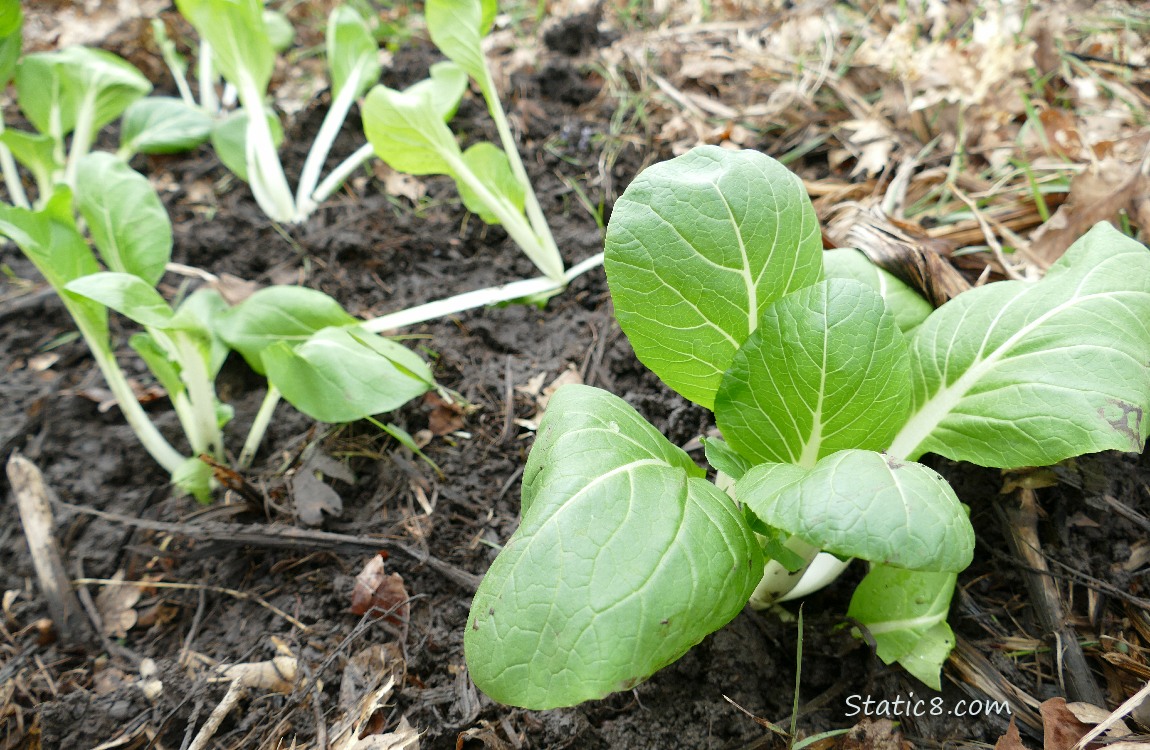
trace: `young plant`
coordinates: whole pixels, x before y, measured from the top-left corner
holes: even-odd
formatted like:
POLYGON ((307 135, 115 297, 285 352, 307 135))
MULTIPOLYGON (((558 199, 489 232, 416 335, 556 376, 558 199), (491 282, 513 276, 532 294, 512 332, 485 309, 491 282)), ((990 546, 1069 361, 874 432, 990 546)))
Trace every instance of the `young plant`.
POLYGON ((132 64, 107 51, 76 46, 53 52, 33 53, 20 58, 22 17, 18 1, 6 0, 0 3, 0 85, 5 85, 15 76, 17 100, 22 112, 37 132, 0 128, 0 165, 10 201, 18 207, 31 208, 15 162, 30 170, 37 187, 37 206, 45 205, 59 183, 65 183, 75 192, 79 166, 89 152, 101 128, 123 115, 120 156, 126 161, 135 153, 168 153, 190 149, 207 139, 209 125, 205 116, 175 100, 160 97, 145 98, 153 86, 132 64))
POLYGON ((487 223, 501 225, 543 275, 440 300, 368 322, 372 330, 385 330, 481 306, 526 299, 541 301, 563 290, 577 276, 603 263, 600 253, 566 270, 542 209, 523 164, 482 47, 483 37, 491 30, 497 11, 497 0, 429 0, 425 4, 425 16, 431 39, 451 61, 432 65, 429 77, 400 92, 378 84, 365 97, 363 116, 365 133, 376 154, 395 170, 417 175, 442 174, 454 179, 464 205, 487 223), (477 84, 496 127, 502 148, 484 140, 462 150, 447 123, 453 117, 470 79, 477 84))
POLYGON ((350 6, 338 6, 327 21, 326 53, 331 83, 332 103, 306 159, 295 195, 290 189, 277 150, 282 133, 277 116, 265 106, 266 93, 276 60, 275 24, 268 24, 261 0, 178 0, 177 7, 208 45, 201 49, 201 61, 214 66, 235 90, 242 110, 220 121, 213 130, 212 141, 223 164, 250 184, 259 207, 274 221, 297 223, 305 221, 322 201, 338 189, 352 172, 373 156, 371 147, 366 145, 349 156, 321 182, 319 177, 331 148, 354 102, 379 78, 378 46, 365 20, 350 6))
POLYGON ((415 354, 400 345, 366 331, 332 299, 316 291, 293 287, 269 287, 230 309, 216 290, 204 286, 172 306, 155 289, 171 257, 172 233, 166 212, 148 181, 110 153, 91 153, 78 162, 75 205, 86 222, 104 270, 77 227, 71 190, 61 187, 40 212, 0 205, 0 233, 15 242, 56 290, 92 353, 124 415, 147 451, 170 473, 175 486, 206 500, 211 488, 211 469, 199 456, 226 460, 222 428, 231 420, 232 409, 219 401, 213 384, 231 346, 268 380, 268 394, 241 452, 240 466, 249 463, 268 425, 281 394, 301 411, 321 421, 352 421, 395 408, 434 386, 430 370, 415 354), (162 436, 140 405, 116 357, 108 321, 109 308, 123 315, 143 328, 128 341, 167 392, 187 440, 189 452, 177 450, 162 436))
POLYGON ((488 223, 501 224, 543 274, 557 283, 563 279, 563 262, 519 155, 481 46, 483 37, 490 31, 497 11, 497 0, 428 0, 424 11, 431 39, 452 62, 433 65, 430 78, 401 92, 379 85, 372 89, 364 102, 364 130, 377 155, 396 170, 413 174, 441 174, 453 177, 466 207, 488 223), (479 142, 462 151, 445 121, 453 116, 470 78, 476 81, 498 130, 503 150, 489 142, 479 142))
POLYGON ((466 658, 475 684, 496 700, 533 709, 569 705, 635 686, 735 616, 750 599, 766 605, 792 590, 819 552, 869 561, 870 571, 855 591, 848 615, 871 632, 883 661, 898 662, 933 688, 954 639, 945 621, 957 574, 971 562, 975 538, 965 509, 943 478, 916 460, 926 452, 997 468, 1043 465, 1097 450, 1142 451, 1150 424, 1143 416, 1150 403, 1150 250, 1102 223, 1080 238, 1040 282, 999 282, 967 292, 932 313, 897 281, 848 253, 824 254, 814 212, 799 179, 762 153, 702 147, 641 173, 616 204, 608 230, 605 264, 618 318, 640 359, 678 393, 712 410, 724 440, 707 441, 706 455, 729 493, 706 481, 703 470, 616 396, 594 388, 567 385, 552 397, 524 472, 521 525, 496 559, 474 598, 465 636, 466 658))

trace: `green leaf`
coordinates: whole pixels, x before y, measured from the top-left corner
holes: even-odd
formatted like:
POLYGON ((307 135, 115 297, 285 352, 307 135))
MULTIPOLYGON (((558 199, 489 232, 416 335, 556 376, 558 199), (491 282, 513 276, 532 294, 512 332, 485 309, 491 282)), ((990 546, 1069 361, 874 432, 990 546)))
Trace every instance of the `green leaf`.
POLYGON ((495 97, 482 46, 482 39, 490 30, 497 12, 497 0, 428 0, 425 4, 425 17, 429 33, 434 44, 451 60, 457 64, 479 83, 486 99, 490 100, 495 97))
POLYGON ((200 503, 208 503, 211 499, 212 468, 198 457, 194 456, 186 459, 171 476, 172 484, 187 493, 193 495, 200 503))
POLYGON ((22 48, 22 34, 23 14, 19 0, 0 0, 0 87, 6 87, 12 79, 22 48))
POLYGON ((937 573, 907 570, 875 564, 855 590, 847 615, 865 626, 877 645, 877 654, 887 665, 899 660, 915 677, 936 690, 941 689, 940 676, 941 667, 954 644, 954 637, 946 620, 957 577, 955 573, 937 573))
POLYGON ((735 486, 735 496, 768 525, 789 532, 814 547, 844 558, 853 557, 909 569, 936 571, 960 571, 971 563, 975 536, 965 510, 946 481, 930 468, 871 451, 845 450, 822 459, 810 471, 791 464, 763 464, 753 467, 735 486))
POLYGON ((15 34, 18 35, 21 31, 23 19, 23 14, 19 0, 0 0, 0 36, 8 37, 15 34))
POLYGON ((88 331, 90 344, 107 338, 107 315, 104 306, 82 297, 68 293, 64 288, 72 280, 99 272, 99 266, 94 255, 76 228, 74 220, 64 221, 60 216, 72 217, 70 192, 62 187, 52 198, 44 210, 37 212, 0 204, 0 235, 5 236, 18 246, 60 296, 79 327, 88 331))
POLYGON ((379 85, 371 89, 363 104, 363 117, 365 133, 376 154, 396 170, 411 174, 455 174, 455 169, 447 159, 463 159, 454 136, 445 123, 454 113, 467 86, 467 75, 453 63, 437 63, 431 67, 430 76, 401 92, 379 85))
POLYGON ((328 20, 326 41, 328 66, 330 70, 333 100, 337 97, 347 81, 355 75, 356 80, 356 97, 360 96, 378 81, 380 73, 379 52, 378 45, 363 17, 349 5, 342 5, 334 9, 328 20))
POLYGON ((910 343, 914 378, 912 414, 892 445, 892 454, 914 457, 929 452, 992 467, 1042 466, 1086 453, 1110 449, 1142 452, 1150 425, 1144 411, 1150 403, 1150 250, 1104 223, 1098 225, 1073 244, 1040 282, 1009 281, 991 284, 966 292, 939 308, 914 333, 910 343))
POLYGON ((275 53, 270 42, 263 15, 263 6, 261 0, 177 0, 176 5, 180 12, 195 28, 201 38, 209 41, 215 62, 224 77, 240 87, 248 85, 261 92, 267 88, 275 64, 275 53))
MULTIPOLYGON (((513 206, 515 212, 522 214, 524 210, 525 196, 524 187, 514 176, 506 154, 491 142, 481 142, 473 145, 463 152, 463 161, 496 197, 513 206)), ((457 180, 457 186, 462 200, 467 209, 476 214, 487 224, 500 224, 499 219, 487 205, 461 180, 457 180)))
POLYGON ((120 116, 131 103, 149 93, 153 86, 133 65, 108 51, 84 47, 69 47, 59 51, 28 54, 20 61, 16 71, 17 96, 21 111, 39 131, 58 139, 75 129, 81 109, 88 106, 92 108, 92 133, 120 116))
POLYGON ((296 409, 319 421, 333 423, 349 422, 395 409, 434 387, 433 376, 425 363, 411 351, 399 344, 361 329, 342 327, 330 327, 317 332, 300 345, 294 347, 283 341, 268 346, 261 354, 268 379, 296 409))
POLYGON ((30 133, 18 130, 6 129, 0 134, 0 142, 7 146, 17 161, 31 171, 40 190, 50 189, 53 184, 53 175, 65 165, 58 160, 54 140, 48 135, 30 133))
POLYGON ((499 555, 475 594, 465 633, 465 652, 471 678, 488 695, 499 702, 536 709, 570 705, 630 688, 679 657, 709 633, 726 624, 741 610, 764 571, 758 543, 730 498, 700 476, 701 470, 622 400, 604 391, 569 384, 553 395, 523 475, 522 523, 499 555))
POLYGON ((180 368, 171 358, 166 350, 149 334, 145 332, 139 332, 132 335, 129 340, 129 345, 144 361, 150 371, 167 393, 170 400, 178 395, 186 390, 185 386, 179 375, 180 368))
MULTIPOLYGON (((94 255, 72 222, 61 221, 56 215, 61 206, 56 205, 37 212, 11 206, 0 204, 0 233, 14 242, 34 264, 49 283, 58 290, 74 279, 96 273, 100 270, 94 255)), ((61 189, 54 201, 63 201, 70 213, 70 193, 65 189, 61 189)))
POLYGON ((725 474, 734 480, 739 480, 753 465, 731 448, 725 441, 715 438, 704 438, 702 441, 707 461, 716 470, 725 474))
POLYGON ((116 272, 99 272, 73 280, 65 287, 68 291, 92 300, 117 311, 141 325, 163 328, 169 324, 173 316, 171 308, 153 287, 136 275, 116 272))
POLYGON ((696 403, 711 409, 721 377, 768 305, 787 293, 814 283, 821 277, 821 238, 814 211, 799 178, 773 159, 754 151, 731 151, 708 145, 643 170, 617 201, 607 229, 605 267, 620 324, 641 360, 673 389, 696 403))
POLYGON ((219 334, 223 319, 232 310, 216 289, 202 286, 184 299, 177 308, 168 328, 197 334, 202 357, 207 365, 209 378, 214 380, 222 367, 230 350, 219 334))
POLYGON ((876 290, 883 298, 889 310, 893 313, 900 330, 907 333, 923 322, 933 311, 932 306, 909 286, 893 275, 868 260, 861 251, 849 247, 824 251, 823 257, 825 273, 828 278, 841 278, 854 279, 864 283, 876 290))
POLYGON ((151 25, 154 40, 161 51, 162 56, 174 77, 185 78, 188 68, 186 59, 180 54, 176 45, 169 37, 163 20, 159 18, 152 18, 151 25))
POLYGON ((167 154, 188 151, 205 142, 210 138, 213 126, 211 118, 201 109, 189 106, 180 99, 169 97, 148 97, 134 102, 125 112, 121 125, 121 149, 130 153, 167 154))
MULTIPOLYGON (((247 164, 248 113, 244 110, 240 110, 223 119, 216 122, 211 132, 211 140, 212 146, 221 162, 231 171, 246 182, 250 183, 247 164)), ((283 140, 283 131, 279 119, 274 112, 267 111, 268 124, 272 134, 273 145, 278 148, 283 140)))
POLYGON ((886 448, 904 422, 910 406, 910 369, 906 342, 878 293, 854 279, 829 279, 784 296, 764 309, 758 327, 738 350, 721 381, 714 405, 717 425, 727 441, 752 463, 779 462, 813 466, 818 459, 848 448, 879 450, 886 448))
POLYGON ((220 315, 216 321, 217 332, 227 344, 240 353, 254 370, 261 374, 265 372, 261 355, 266 348, 278 342, 285 342, 291 347, 302 344, 318 331, 326 328, 353 325, 360 321, 347 313, 338 302, 322 292, 302 287, 288 286, 273 286, 258 291, 230 310, 220 315))
POLYGON ((262 17, 265 33, 274 52, 282 52, 291 47, 295 36, 294 28, 288 18, 282 13, 273 10, 263 9, 262 17))
POLYGON ((130 168, 124 161, 106 152, 92 152, 81 159, 77 169, 76 202, 104 262, 111 270, 137 276, 153 288, 162 276, 170 259, 172 246, 172 230, 166 209, 147 178, 130 168))

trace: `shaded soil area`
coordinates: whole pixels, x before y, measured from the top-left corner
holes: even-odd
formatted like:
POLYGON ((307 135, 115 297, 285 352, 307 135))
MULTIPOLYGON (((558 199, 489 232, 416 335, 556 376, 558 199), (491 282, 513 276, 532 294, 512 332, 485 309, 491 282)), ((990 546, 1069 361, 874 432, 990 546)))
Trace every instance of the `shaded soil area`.
MULTIPOLYGON (((392 672, 396 685, 372 726, 393 729, 402 717, 423 733, 422 748, 767 748, 783 744, 750 715, 786 725, 796 704, 803 733, 849 728, 859 722, 858 700, 934 695, 899 669, 884 667, 864 641, 853 637, 843 613, 862 570, 855 566, 838 584, 804 601, 801 674, 797 680, 798 605, 777 613, 748 611, 637 689, 571 709, 535 712, 500 707, 478 693, 467 678, 461 641, 475 577, 481 576, 518 523, 519 480, 533 434, 517 423, 536 414, 536 398, 523 389, 535 377, 545 384, 572 368, 584 382, 618 393, 680 446, 714 427, 710 413, 670 392, 638 362, 614 320, 603 272, 588 273, 543 309, 521 306, 473 311, 403 332, 409 343, 430 360, 440 384, 459 393, 467 407, 460 416, 431 399, 411 404, 386 418, 412 434, 433 433, 424 450, 441 474, 369 425, 322 427, 281 405, 254 470, 242 478, 258 503, 232 493, 212 508, 170 495, 164 476, 106 400, 99 374, 58 301, 39 292, 32 268, 9 246, 0 259, 11 272, 0 284, 0 299, 15 299, 0 319, 0 444, 33 460, 65 504, 161 523, 151 529, 66 506, 57 507, 57 529, 71 575, 78 579, 149 578, 133 628, 77 649, 53 641, 14 504, 0 503, 0 583, 5 631, 0 653, 0 748, 85 748, 132 734, 131 747, 182 747, 226 695, 209 665, 271 660, 279 644, 299 658, 303 687, 287 695, 253 692, 223 719, 212 748, 310 747, 364 692, 363 654, 381 655, 372 670, 392 672), (376 552, 367 548, 172 533, 163 523, 261 530, 296 526, 289 478, 306 450, 319 450, 349 466, 355 481, 328 480, 344 507, 322 530, 377 542, 408 595, 407 617, 362 617, 349 612, 355 577, 376 552), (144 661, 152 660, 163 690, 150 700, 138 686, 144 661)), ((273 227, 208 150, 137 164, 160 184, 175 227, 175 261, 263 283, 302 283, 332 295, 358 316, 376 315, 462 291, 536 275, 505 233, 464 214, 449 180, 430 178, 418 203, 384 194, 377 179, 360 178, 301 228, 273 227)), ((1042 543, 1070 606, 1069 623, 1085 634, 1089 663, 1108 700, 1119 702, 1137 688, 1140 638, 1150 637, 1144 577, 1150 512, 1150 462, 1144 457, 1105 454, 1060 467, 1040 496, 1042 543)), ((595 70, 558 53, 518 77, 511 110, 526 144, 525 159, 568 265, 601 250, 601 231, 573 185, 606 210, 643 165, 671 153, 640 138, 617 142, 610 123, 615 108, 595 70)), ((963 701, 989 699, 1010 682, 1038 700, 1065 693, 1046 633, 1037 625, 1018 566, 1003 538, 1000 473, 935 460, 971 511, 978 537, 977 564, 961 575, 950 621, 975 662, 948 664, 942 696, 948 711, 963 701)), ((1006 728, 1007 714, 900 716, 902 735, 923 747, 994 741, 1006 728)), ((237 409, 228 437, 237 446, 263 397, 259 381, 238 358, 225 366, 220 395, 237 409)), ((384 82, 400 86, 421 78, 434 55, 418 43, 400 52, 384 82)), ((480 103, 469 97, 454 123, 466 138, 494 135, 480 103)), ((324 111, 318 103, 289 129, 287 143, 309 143, 324 111)), ((555 38, 579 49, 606 41, 576 28, 555 38)), ((178 426, 162 401, 151 412, 173 440, 178 426)), ((352 121, 335 149, 346 154, 359 141, 352 121)), ((121 361, 131 363, 127 327, 118 327, 121 361)), ((288 155, 289 180, 304 158, 298 150, 288 155)))

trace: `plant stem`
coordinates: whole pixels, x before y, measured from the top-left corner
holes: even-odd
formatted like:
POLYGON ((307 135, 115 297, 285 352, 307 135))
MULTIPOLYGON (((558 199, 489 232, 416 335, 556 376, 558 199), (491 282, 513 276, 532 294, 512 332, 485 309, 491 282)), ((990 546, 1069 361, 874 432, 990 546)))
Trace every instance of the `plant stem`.
POLYGON ((294 219, 295 205, 274 142, 263 104, 263 94, 246 73, 243 80, 236 83, 241 105, 248 115, 246 155, 249 183, 257 202, 268 217, 277 222, 290 222, 294 219))
POLYGON ((249 467, 256 454, 280 400, 281 395, 277 388, 269 382, 267 392, 254 419, 240 454, 238 462, 238 469, 245 469, 249 467))
POLYGON ((72 317, 76 322, 124 417, 145 449, 169 474, 173 474, 186 460, 159 432, 143 410, 108 345, 82 323, 82 315, 73 313, 72 317))
POLYGON ((321 204, 345 182, 350 175, 375 156, 374 151, 370 143, 366 143, 350 155, 334 169, 320 184, 312 194, 312 199, 316 205, 321 204))
POLYGON ((94 121, 96 104, 95 100, 97 89, 93 86, 86 94, 80 106, 65 169, 65 181, 74 191, 78 163, 89 151, 94 133, 93 125, 94 121))
POLYGON ((355 67, 338 94, 333 99, 305 161, 296 193, 296 222, 303 222, 314 211, 318 204, 312 197, 319 179, 320 173, 335 140, 355 99, 361 76, 361 68, 355 67))
MULTIPOLYGON (((459 154, 444 150, 439 152, 457 178, 465 183, 496 216, 503 227, 538 269, 555 282, 560 283, 564 278, 563 264, 557 249, 553 249, 553 240, 550 248, 523 216, 506 201, 492 193, 484 182, 468 167, 459 154)), ((529 188, 525 192, 525 197, 530 198, 533 194, 529 188)), ((549 229, 546 237, 550 239, 549 229)))
POLYGON ((21 208, 30 209, 31 207, 22 183, 17 166, 11 152, 6 145, 0 143, 0 170, 2 170, 4 181, 8 191, 9 197, 13 204, 21 208))
POLYGON ((424 304, 365 321, 361 327, 375 333, 409 326, 472 309, 528 297, 558 292, 565 288, 573 279, 603 263, 603 253, 599 253, 575 265, 564 274, 561 280, 557 281, 549 277, 540 277, 512 282, 501 286, 485 288, 424 304))
POLYGON ((215 74, 213 69, 211 45, 205 40, 201 39, 198 60, 198 78, 200 93, 200 104, 207 113, 214 117, 219 114, 219 104, 215 90, 215 74))
POLYGON ((542 247, 541 252, 546 258, 542 264, 538 261, 534 261, 542 272, 557 279, 563 270, 563 262, 552 234, 520 156, 517 144, 513 136, 485 59, 484 68, 485 80, 480 82, 481 90, 488 104, 488 109, 495 123, 503 147, 514 175, 524 188, 525 202, 525 210, 529 221, 542 247))
MULTIPOLYGON (((190 335, 182 331, 173 331, 172 340, 178 354, 180 365, 180 378, 184 382, 196 422, 195 438, 192 448, 194 454, 207 453, 218 458, 223 455, 223 442, 216 410, 218 401, 202 355, 190 335)), ((189 440, 193 439, 193 435, 189 434, 189 440)))

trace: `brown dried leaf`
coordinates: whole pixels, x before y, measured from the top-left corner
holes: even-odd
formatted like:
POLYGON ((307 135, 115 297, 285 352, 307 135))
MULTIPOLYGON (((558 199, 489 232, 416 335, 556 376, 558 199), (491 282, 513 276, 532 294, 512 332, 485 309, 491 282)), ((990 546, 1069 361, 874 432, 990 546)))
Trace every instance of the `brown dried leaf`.
POLYGON ((513 423, 535 432, 543 417, 551 396, 562 386, 568 384, 582 384, 583 380, 577 369, 573 364, 569 364, 567 368, 562 372, 546 387, 537 392, 538 384, 542 382, 540 375, 531 379, 527 388, 517 386, 517 390, 535 395, 536 405, 535 415, 528 419, 516 419, 513 423))
POLYGON ((357 576, 351 597, 350 612, 361 616, 371 611, 375 617, 382 617, 396 626, 403 627, 407 624, 410 613, 409 597, 402 576, 395 573, 385 574, 384 555, 378 553, 368 562, 357 576))
POLYGON ((1058 697, 1043 702, 1040 707, 1040 712, 1043 720, 1044 738, 1044 750, 1070 750, 1091 729, 1091 725, 1081 722, 1067 706, 1065 699, 1058 697))
POLYGON ((1011 716, 1007 732, 997 740, 994 750, 1029 750, 1022 742, 1015 718, 1011 716))
POLYGON ((137 623, 138 616, 134 607, 141 597, 141 589, 134 585, 124 585, 125 572, 121 569, 110 579, 111 583, 104 585, 95 600, 96 608, 100 615, 103 633, 112 638, 124 638, 129 630, 137 623))
POLYGON ((327 475, 350 484, 356 479, 347 467, 316 449, 312 449, 307 453, 291 480, 291 491, 295 512, 302 523, 311 526, 321 526, 325 514, 338 517, 342 512, 342 498, 336 491, 321 479, 327 475))
POLYGON ((447 401, 433 391, 424 395, 423 400, 424 405, 431 408, 428 417, 428 428, 434 435, 441 436, 456 432, 464 427, 463 409, 459 403, 447 401))
POLYGON ((1108 158, 1094 164, 1071 180, 1068 199, 1051 217, 1033 233, 1030 239, 1032 254, 1048 264, 1057 260, 1073 242, 1099 221, 1115 219, 1120 210, 1133 206, 1131 200, 1150 189, 1150 181, 1140 172, 1140 164, 1122 161, 1116 158, 1108 158))
POLYGON ((383 183, 384 190, 388 195, 406 198, 416 204, 426 193, 426 184, 421 180, 409 174, 398 172, 392 169, 382 161, 376 160, 372 166, 375 177, 383 183))
POLYGON ((841 750, 900 750, 903 746, 903 738, 900 731, 890 719, 873 719, 868 717, 863 719, 844 736, 840 746, 841 750))
POLYGON ((411 727, 406 718, 402 718, 395 731, 381 735, 372 735, 359 740, 356 744, 352 746, 352 750, 419 750, 419 742, 420 732, 411 727))

